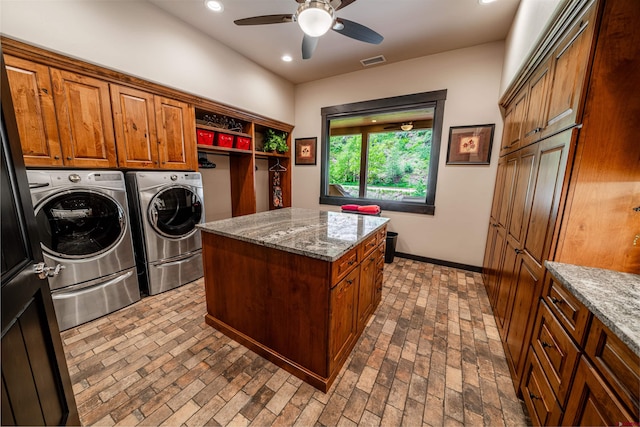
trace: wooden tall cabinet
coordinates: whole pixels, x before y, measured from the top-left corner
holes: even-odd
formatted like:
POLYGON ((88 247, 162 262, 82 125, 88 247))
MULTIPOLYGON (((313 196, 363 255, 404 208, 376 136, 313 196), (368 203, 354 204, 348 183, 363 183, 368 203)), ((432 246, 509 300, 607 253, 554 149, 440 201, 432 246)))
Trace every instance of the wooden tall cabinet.
MULTIPOLYGON (((516 389, 519 393, 525 390, 537 398, 525 398, 536 424, 563 424, 563 408, 588 411, 592 407, 573 395, 570 386, 597 389, 598 381, 585 379, 572 383, 574 370, 567 371, 570 379, 559 388, 546 376, 542 354, 533 354, 535 323, 547 274, 543 261, 550 260, 640 274, 640 212, 635 208, 640 206, 640 145, 634 137, 640 113, 640 88, 637 71, 640 67, 640 31, 631 23, 640 21, 640 8, 635 0, 571 0, 566 3, 501 101, 505 123, 483 268, 483 275, 516 389), (557 403, 557 396, 562 396, 562 403, 557 403)), ((582 413, 571 420, 597 424, 597 419, 582 413)), ((590 371, 586 360, 578 370, 588 375, 590 371)))

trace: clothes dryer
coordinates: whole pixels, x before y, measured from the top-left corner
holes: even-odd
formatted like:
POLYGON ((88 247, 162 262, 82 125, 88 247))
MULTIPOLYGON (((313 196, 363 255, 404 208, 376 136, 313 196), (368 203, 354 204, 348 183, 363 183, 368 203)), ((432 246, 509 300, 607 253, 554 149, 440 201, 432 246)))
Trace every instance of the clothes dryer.
POLYGON ((131 214, 134 219, 134 244, 141 288, 143 292, 153 295, 184 285, 203 276, 202 247, 200 232, 195 225, 204 222, 203 188, 201 174, 197 172, 126 172, 126 180, 131 208, 131 214))
POLYGON ((139 300, 140 295, 134 258, 124 174, 117 171, 63 170, 28 170, 27 173, 45 265, 52 267, 60 264, 55 274, 48 277, 57 318, 61 331, 110 313, 139 300))

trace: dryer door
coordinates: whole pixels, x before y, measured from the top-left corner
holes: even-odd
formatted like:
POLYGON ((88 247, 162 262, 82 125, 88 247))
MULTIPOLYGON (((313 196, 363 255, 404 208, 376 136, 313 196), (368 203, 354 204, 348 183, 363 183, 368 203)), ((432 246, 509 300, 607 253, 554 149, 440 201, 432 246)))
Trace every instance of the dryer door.
POLYGON ((103 253, 114 247, 121 239, 125 231, 125 220, 124 211, 116 201, 106 195, 89 190, 69 190, 57 194, 45 200, 37 206, 35 211, 39 234, 43 248, 47 252, 55 256, 72 259, 92 257, 103 253))
POLYGON ((156 232, 165 237, 173 239, 179 239, 184 238, 194 233, 196 229, 195 225, 201 222, 203 213, 202 206, 202 202, 199 196, 190 188, 181 186, 172 186, 158 192, 152 199, 148 209, 148 216, 150 224, 156 232))

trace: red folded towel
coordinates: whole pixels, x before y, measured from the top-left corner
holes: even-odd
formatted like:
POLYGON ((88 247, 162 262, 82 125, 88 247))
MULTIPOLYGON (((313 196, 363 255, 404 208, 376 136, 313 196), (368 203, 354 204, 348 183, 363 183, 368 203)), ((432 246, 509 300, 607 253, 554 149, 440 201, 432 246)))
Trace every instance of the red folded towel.
POLYGON ((351 211, 358 211, 360 206, 355 204, 345 204, 347 205, 342 205, 341 208, 342 210, 351 211))
POLYGON ((380 207, 377 205, 367 205, 365 206, 359 206, 357 210, 360 212, 369 213, 379 213, 380 211, 380 207))

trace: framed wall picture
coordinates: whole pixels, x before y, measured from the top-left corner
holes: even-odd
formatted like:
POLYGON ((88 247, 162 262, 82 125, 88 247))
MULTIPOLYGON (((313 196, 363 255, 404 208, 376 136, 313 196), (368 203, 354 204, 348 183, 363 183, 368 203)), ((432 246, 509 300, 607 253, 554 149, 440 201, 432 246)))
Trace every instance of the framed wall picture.
POLYGON ((450 127, 446 165, 464 165, 471 164, 488 165, 490 161, 491 150, 495 124, 487 124, 483 125, 477 125, 450 127))
POLYGON ((299 138, 295 139, 295 165, 316 165, 317 141, 316 136, 311 138, 299 138))

